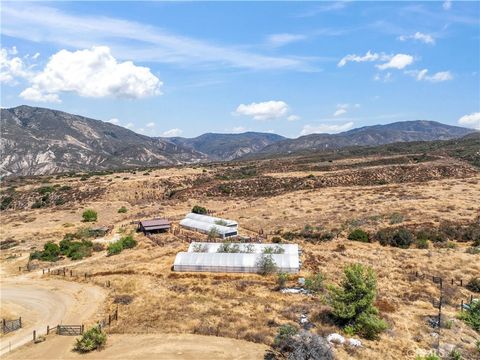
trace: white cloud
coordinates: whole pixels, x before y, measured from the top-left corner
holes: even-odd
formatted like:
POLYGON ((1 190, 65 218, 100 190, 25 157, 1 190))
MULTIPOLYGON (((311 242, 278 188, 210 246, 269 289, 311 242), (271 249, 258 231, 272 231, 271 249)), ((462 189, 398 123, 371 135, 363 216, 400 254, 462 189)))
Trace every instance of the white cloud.
POLYGON ((301 117, 297 115, 293 114, 291 116, 290 114, 287 118, 288 121, 297 121, 301 119, 301 117))
POLYGON ((74 92, 83 97, 105 97, 128 98, 132 99, 161 94, 160 89, 162 82, 150 72, 150 68, 138 66, 129 61, 119 63, 112 55, 109 48, 104 46, 97 46, 92 48, 73 52, 62 50, 53 55, 42 71, 29 78, 31 85, 19 95, 27 100, 38 101, 49 101, 53 99, 59 101, 59 93, 66 92, 74 92))
POLYGON ((272 101, 274 100, 265 102, 247 104, 240 104, 237 108, 234 114, 241 115, 250 116, 257 120, 266 120, 284 117, 287 115, 289 109, 287 104, 282 101, 272 101))
POLYGON ((152 128, 155 127, 155 123, 154 122, 150 122, 146 124, 147 129, 148 128, 152 128))
POLYGON ((376 61, 380 59, 384 55, 381 55, 377 53, 373 53, 369 50, 364 56, 360 56, 355 54, 351 54, 346 56, 341 59, 337 65, 338 67, 342 67, 346 65, 348 61, 349 62, 365 62, 376 61))
POLYGON ((388 82, 392 81, 392 74, 389 72, 388 72, 384 74, 380 74, 378 73, 374 75, 374 80, 377 81, 388 82))
POLYGON ((347 113, 347 110, 344 108, 339 108, 341 109, 337 109, 334 113, 333 116, 336 117, 340 116, 347 113))
POLYGON ((301 135, 306 135, 314 133, 337 133, 341 132, 346 131, 352 128, 354 124, 353 122, 346 122, 348 123, 337 125, 339 124, 321 124, 313 126, 311 125, 305 125, 302 130, 300 134, 301 135))
POLYGON ((443 2, 442 6, 444 10, 450 10, 452 5, 452 1, 451 0, 447 0, 443 2))
POLYGON ((4 83, 12 85, 16 84, 18 78, 26 78, 30 76, 30 72, 28 68, 24 62, 21 58, 16 56, 18 52, 15 46, 10 49, 2 48, 0 50, 0 83, 4 83))
POLYGON ((38 53, 35 53, 32 57, 32 59, 36 60, 40 55, 40 53, 36 52, 38 53))
POLYGON ((231 129, 233 130, 230 130, 234 133, 241 133, 246 131, 246 128, 242 126, 238 126, 231 129))
POLYGON ((169 137, 173 137, 180 136, 183 132, 184 131, 178 128, 174 128, 169 130, 168 130, 162 133, 162 136, 169 137))
POLYGON ((355 104, 351 105, 347 103, 343 104, 338 104, 336 105, 337 109, 334 113, 333 115, 334 117, 338 117, 347 113, 349 108, 357 109, 360 108, 360 104, 355 104))
POLYGON ((118 118, 111 118, 111 119, 106 121, 106 122, 111 123, 117 125, 119 125, 120 122, 118 118))
POLYGON ((480 112, 476 112, 471 114, 462 116, 458 121, 459 124, 467 126, 477 130, 480 130, 480 112))
POLYGON ((134 124, 132 122, 128 122, 130 123, 127 123, 124 127, 128 129, 130 129, 134 127, 134 124))
POLYGON ((311 59, 288 56, 268 56, 245 50, 238 46, 224 46, 199 39, 168 32, 160 28, 154 26, 112 17, 85 15, 80 16, 62 11, 53 7, 26 3, 4 2, 2 6, 2 23, 1 32, 5 35, 35 42, 44 42, 53 43, 64 47, 81 49, 90 47, 100 44, 106 44, 111 48, 116 57, 123 59, 133 59, 137 61, 143 61, 176 64, 183 66, 202 65, 255 69, 273 69, 312 70, 311 59))
POLYGON ((423 42, 427 44, 435 44, 435 40, 432 35, 419 32, 414 33, 416 34, 410 35, 401 35, 398 39, 401 41, 406 41, 410 39, 417 40, 423 42))
POLYGON ((416 81, 420 81, 439 82, 448 81, 453 79, 453 75, 448 71, 444 71, 435 73, 432 75, 428 75, 428 69, 425 69, 421 70, 416 70, 406 71, 405 73, 408 75, 415 77, 416 81))
POLYGON ((301 41, 306 39, 306 36, 301 34, 279 33, 281 34, 273 34, 268 36, 267 39, 268 44, 273 47, 279 47, 287 45, 291 43, 301 41))
POLYGON ((413 56, 405 54, 397 54, 392 57, 391 57, 389 61, 383 64, 377 65, 376 66, 378 69, 383 70, 391 68, 400 69, 402 69, 409 65, 413 63, 414 59, 413 56))

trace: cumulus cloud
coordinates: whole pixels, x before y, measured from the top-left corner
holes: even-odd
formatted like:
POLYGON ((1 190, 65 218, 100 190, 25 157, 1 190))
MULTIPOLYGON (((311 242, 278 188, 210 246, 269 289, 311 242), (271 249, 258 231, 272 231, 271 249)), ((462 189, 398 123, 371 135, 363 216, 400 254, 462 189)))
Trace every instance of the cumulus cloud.
POLYGON ((51 57, 43 70, 28 79, 32 85, 19 95, 25 99, 35 101, 60 101, 59 94, 65 92, 73 92, 84 97, 109 97, 135 99, 161 94, 160 89, 162 83, 156 76, 152 74, 149 68, 135 65, 132 61, 119 62, 113 57, 108 46, 97 46, 88 49, 71 52, 66 50, 61 50, 51 57))
POLYGON ((169 130, 168 130, 162 133, 162 136, 167 137, 173 137, 180 136, 183 132, 184 131, 178 128, 174 128, 169 130))
POLYGON ((246 131, 246 128, 242 126, 236 126, 238 127, 233 127, 231 131, 234 133, 241 133, 246 131))
POLYGON ((152 128, 155 127, 155 123, 154 122, 150 122, 146 124, 147 129, 148 128, 152 128))
POLYGON ((291 116, 290 114, 287 118, 288 121, 297 121, 301 119, 301 117, 297 115, 293 114, 291 116))
POLYGON ((344 108, 340 108, 336 110, 333 115, 335 117, 337 117, 347 113, 347 110, 344 108))
POLYGON ((347 113, 349 108, 357 109, 360 108, 360 104, 355 104, 351 105, 351 104, 346 103, 344 104, 337 104, 337 109, 334 113, 333 115, 334 117, 338 117, 347 113))
POLYGON ((281 34, 273 34, 268 36, 267 41, 270 46, 275 47, 279 47, 287 45, 291 43, 301 41, 306 39, 306 36, 301 34, 279 33, 281 34))
POLYGON ((117 125, 120 123, 119 119, 117 118, 111 118, 111 119, 106 121, 106 122, 111 123, 117 125))
POLYGON ((20 57, 16 56, 18 52, 15 46, 10 49, 2 48, 0 50, 0 83, 3 83, 11 85, 15 85, 18 78, 25 78, 29 77, 31 72, 28 67, 20 57))
POLYGON ((401 41, 406 41, 410 39, 415 40, 426 43, 427 44, 435 44, 435 40, 432 35, 419 32, 414 33, 416 34, 410 35, 402 35, 397 38, 401 41))
POLYGON ((280 118, 286 116, 289 110, 288 104, 283 101, 270 101, 257 103, 245 104, 240 104, 237 108, 234 114, 239 115, 251 116, 256 120, 267 120, 271 119, 280 118))
POLYGON ((409 65, 413 63, 414 59, 413 56, 405 54, 397 54, 390 58, 390 60, 383 64, 376 65, 377 69, 383 70, 391 68, 398 69, 402 69, 409 65))
POLYGON ((452 5, 452 1, 451 0, 447 0, 443 2, 442 6, 444 10, 450 10, 452 5))
POLYGON ((471 114, 462 116, 458 121, 459 124, 476 129, 476 130, 480 130, 480 112, 476 112, 471 114))
POLYGON ((128 129, 130 129, 134 127, 134 124, 132 122, 128 122, 130 123, 127 123, 124 127, 128 129))
POLYGON ((349 62, 367 62, 376 61, 380 59, 384 56, 377 53, 373 53, 369 50, 364 56, 353 54, 348 55, 342 58, 337 65, 338 67, 342 67, 346 65, 349 62))
POLYGON ((453 75, 448 71, 443 71, 435 73, 432 75, 428 75, 428 69, 425 69, 421 70, 416 70, 406 71, 405 73, 412 76, 418 81, 440 82, 452 80, 453 79, 453 75))
POLYGON ((337 133, 341 132, 346 131, 352 128, 354 124, 353 122, 348 122, 344 124, 319 124, 314 126, 310 125, 305 125, 302 130, 300 134, 301 135, 306 135, 314 133, 337 133))

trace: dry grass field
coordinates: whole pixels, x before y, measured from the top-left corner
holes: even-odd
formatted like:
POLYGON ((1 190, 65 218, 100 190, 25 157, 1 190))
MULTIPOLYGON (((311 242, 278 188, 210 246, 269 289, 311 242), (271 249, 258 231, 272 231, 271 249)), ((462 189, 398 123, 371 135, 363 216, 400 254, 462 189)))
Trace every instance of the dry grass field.
MULTIPOLYGON (((314 242, 298 236, 290 241, 299 243, 303 251, 301 273, 290 278, 289 285, 294 286, 298 278, 318 272, 324 274, 326 284, 339 284, 345 264, 361 263, 375 268, 378 279, 377 307, 390 328, 376 341, 362 340, 364 346, 356 351, 338 346, 335 351, 337 359, 412 359, 433 349, 438 341, 427 319, 437 313, 431 299, 438 298, 439 288, 429 279, 412 279, 411 274, 415 272, 444 277, 445 290, 444 318, 450 320, 449 327, 441 330, 440 346, 457 346, 467 359, 479 358, 474 346, 480 335, 456 318, 459 303, 474 294, 463 287, 451 284, 451 279, 466 281, 480 273, 480 255, 466 253, 470 243, 453 241, 451 246, 403 249, 347 240, 349 230, 359 227, 372 233, 383 227, 405 227, 413 230, 423 226, 437 227, 446 221, 464 224, 475 221, 480 214, 480 175, 479 170, 461 161, 448 158, 435 158, 417 161, 407 156, 382 158, 377 156, 320 163, 294 158, 245 163, 233 163, 93 175, 88 177, 55 176, 9 180, 3 184, 4 191, 13 197, 10 208, 2 212, 1 240, 14 240, 19 244, 1 253, 2 277, 16 276, 19 266, 25 266, 28 258, 24 255, 35 248, 40 249, 46 241, 60 241, 66 233, 88 225, 82 222, 81 214, 87 207, 98 211, 97 225, 114 225, 113 233, 129 233, 135 230, 133 221, 155 217, 167 217, 175 223, 196 204, 204 206, 219 216, 235 219, 240 223, 240 234, 255 237, 262 231, 267 242, 276 236, 299 232, 307 225, 335 234, 332 240, 314 242), (42 207, 33 210, 30 205, 39 200, 38 188, 51 185, 55 189, 42 207), (117 213, 122 205, 129 210, 125 213, 117 213), (51 204, 60 197, 64 203, 60 205, 51 204)), ((306 314, 315 326, 312 331, 323 335, 342 331, 330 319, 324 295, 283 294, 277 291, 276 276, 234 274, 176 273, 171 270, 176 253, 188 249, 187 235, 190 239, 205 239, 202 235, 184 232, 179 238, 171 233, 155 235, 155 241, 140 234, 134 235, 140 245, 108 258, 104 251, 77 262, 64 259, 52 265, 41 262, 40 267, 67 266, 78 274, 89 273, 88 279, 67 276, 65 280, 92 283, 103 287, 110 280, 105 308, 111 310, 119 306, 119 320, 107 330, 113 334, 150 334, 157 333, 211 335, 271 345, 280 324, 298 323, 300 315, 306 314)))

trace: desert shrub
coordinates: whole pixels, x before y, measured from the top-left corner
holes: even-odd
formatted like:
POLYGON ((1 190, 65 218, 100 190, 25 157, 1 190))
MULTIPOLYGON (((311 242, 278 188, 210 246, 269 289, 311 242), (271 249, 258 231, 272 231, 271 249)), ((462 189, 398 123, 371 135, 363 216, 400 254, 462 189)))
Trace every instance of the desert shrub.
POLYGON ((468 225, 463 229, 462 240, 465 241, 472 241, 478 245, 476 246, 480 245, 480 224, 479 224, 475 222, 468 225))
POLYGON ((121 206, 123 207, 119 208, 117 212, 120 213, 125 213, 127 212, 127 208, 125 206, 121 206))
POLYGON ((85 332, 80 339, 77 339, 75 345, 74 350, 81 353, 85 353, 102 348, 105 344, 107 340, 107 335, 103 332, 99 326, 90 329, 85 332))
POLYGON ((211 240, 220 237, 220 233, 218 229, 215 226, 211 228, 208 233, 208 239, 211 240))
POLYGON ((124 249, 129 249, 134 247, 137 245, 137 241, 130 235, 128 236, 122 237, 120 240, 124 249))
POLYGON ((55 201, 55 205, 58 206, 65 204, 66 201, 61 197, 57 198, 55 201))
POLYGON ((286 284, 289 279, 289 275, 286 273, 279 273, 277 279, 277 284, 279 289, 281 289, 285 288, 286 284))
POLYGON ((438 231, 434 229, 425 229, 427 228, 419 230, 416 234, 416 237, 417 241, 423 241, 423 240, 427 241, 429 240, 435 243, 439 242, 443 242, 447 241, 447 239, 445 235, 438 231))
POLYGON ((470 279, 466 286, 466 288, 473 292, 480 293, 480 277, 474 277, 470 279))
POLYGON ((417 239, 415 243, 417 248, 422 249, 428 249, 429 247, 429 245, 428 240, 421 238, 423 239, 417 239))
POLYGON ((292 239, 297 236, 303 237, 306 241, 311 242, 322 242, 331 240, 336 236, 330 231, 323 230, 321 227, 314 227, 308 224, 297 234, 293 233, 293 235, 291 239, 287 239, 284 234, 283 237, 288 240, 292 239))
POLYGON ((441 358, 437 355, 434 353, 432 353, 425 356, 418 356, 414 359, 417 360, 441 360, 441 358))
POLYGON ((34 202, 31 206, 32 209, 37 209, 45 207, 47 204, 44 202, 40 200, 38 200, 34 202))
POLYGON ((110 256, 118 254, 122 252, 123 248, 122 242, 120 241, 115 241, 117 242, 110 243, 107 248, 107 252, 108 256, 110 256))
POLYGON ((105 250, 105 246, 102 243, 96 242, 92 244, 92 250, 95 252, 99 252, 105 250))
POLYGON ((84 222, 92 222, 97 221, 97 212, 92 209, 88 209, 83 212, 82 217, 84 222))
POLYGON ((364 243, 369 242, 369 237, 368 233, 361 229, 355 229, 348 235, 348 239, 353 241, 366 242, 364 243))
POLYGON ((0 203, 0 210, 4 210, 8 209, 10 205, 13 201, 13 197, 11 196, 7 196, 3 197, 0 203))
POLYGON ((193 252, 202 253, 207 252, 208 250, 208 246, 203 244, 194 244, 192 248, 193 252))
POLYGON ((274 342, 274 347, 282 354, 284 358, 291 360, 317 359, 328 360, 333 360, 334 356, 331 347, 325 339, 318 335, 303 331, 299 332, 296 328, 290 325, 284 325, 280 327, 274 342))
POLYGON ((389 221, 391 225, 398 224, 404 221, 404 217, 401 213, 395 212, 390 215, 390 221, 389 221))
POLYGON ((466 309, 459 314, 459 318, 464 321, 464 322, 475 330, 475 331, 480 332, 480 302, 478 299, 477 301, 473 301, 466 309))
POLYGON ((91 241, 84 240, 80 241, 73 241, 68 238, 66 239, 62 239, 59 244, 61 254, 66 256, 73 260, 78 260, 82 259, 91 255, 93 244, 91 241))
POLYGON ((259 268, 258 272, 262 275, 268 275, 276 272, 277 270, 277 266, 271 254, 262 254, 258 260, 257 265, 258 269, 259 268))
POLYGON ((238 244, 234 244, 229 242, 224 242, 218 247, 217 252, 218 253, 241 253, 240 248, 238 244))
POLYGON ((282 236, 284 239, 290 241, 294 239, 296 235, 294 232, 289 231, 284 233, 283 232, 282 236))
POLYGON ((380 244, 385 246, 387 245, 407 249, 413 242, 413 236, 412 232, 404 228, 394 230, 390 229, 381 229, 376 233, 375 237, 380 243, 380 244))
POLYGON ((198 206, 200 205, 196 205, 192 208, 191 212, 193 213, 200 214, 207 214, 207 209, 204 207, 198 206))
POLYGON ((375 339, 379 333, 385 330, 387 326, 385 322, 377 316, 378 312, 374 305, 376 294, 376 275, 373 269, 369 267, 365 267, 361 264, 353 264, 345 267, 344 272, 344 278, 340 286, 329 286, 329 303, 332 307, 332 314, 337 321, 344 325, 350 325, 353 330, 358 334, 368 339, 375 339))
POLYGON ((297 327, 290 324, 284 324, 279 327, 277 334, 275 337, 274 342, 275 345, 280 345, 283 341, 292 336, 297 334, 298 333, 298 329, 297 327))
POLYGON ((282 239, 278 236, 274 236, 274 238, 273 236, 271 240, 272 242, 273 243, 281 243, 282 241, 282 239))
POLYGON ((67 191, 72 189, 72 187, 67 185, 64 185, 62 186, 57 190, 62 191, 67 191))
POLYGON ((315 292, 319 292, 323 290, 324 288, 324 276, 320 273, 318 273, 306 278, 304 287, 308 290, 315 293, 315 292))
POLYGON ((53 186, 43 186, 39 188, 38 187, 37 192, 42 195, 43 195, 52 193, 55 190, 53 186))
POLYGON ((467 248, 466 253, 476 255, 476 254, 480 254, 480 245, 479 245, 475 247, 471 247, 467 248))
POLYGON ((277 246, 272 247, 270 246, 265 247, 262 252, 265 254, 283 254, 285 251, 286 250, 282 247, 277 245, 277 246))
POLYGON ((60 249, 58 245, 53 242, 48 242, 44 244, 44 247, 43 251, 35 251, 30 254, 30 259, 32 260, 37 259, 39 260, 53 262, 58 260, 59 258, 60 253, 60 249))

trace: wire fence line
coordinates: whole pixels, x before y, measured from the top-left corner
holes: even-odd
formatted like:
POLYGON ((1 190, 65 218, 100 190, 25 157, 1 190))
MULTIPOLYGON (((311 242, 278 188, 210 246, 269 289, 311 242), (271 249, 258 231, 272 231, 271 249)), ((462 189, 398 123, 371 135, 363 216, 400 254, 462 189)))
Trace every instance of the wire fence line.
POLYGON ((19 329, 22 327, 22 318, 20 317, 17 319, 10 320, 2 319, 2 333, 5 334, 6 334, 19 329))

